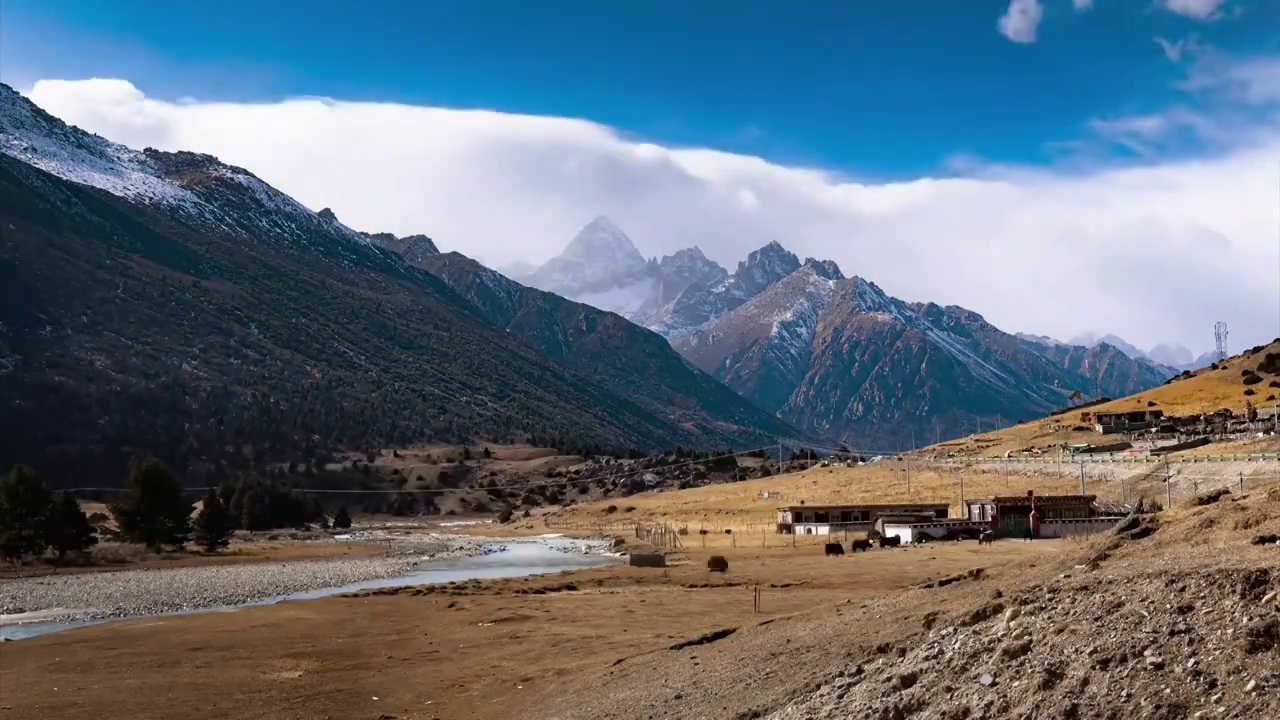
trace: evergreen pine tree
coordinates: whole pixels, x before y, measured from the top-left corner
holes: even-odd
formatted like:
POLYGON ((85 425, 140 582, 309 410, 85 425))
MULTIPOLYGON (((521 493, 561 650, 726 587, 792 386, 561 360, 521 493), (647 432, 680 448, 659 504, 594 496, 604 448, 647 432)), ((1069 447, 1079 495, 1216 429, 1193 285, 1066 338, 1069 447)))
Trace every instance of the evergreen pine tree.
POLYGON ((31 467, 17 464, 0 481, 0 553, 6 561, 17 561, 28 555, 42 555, 47 545, 47 521, 51 511, 52 499, 41 477, 31 467))
POLYGON ((352 521, 346 507, 342 505, 338 510, 333 519, 332 526, 335 529, 347 529, 351 527, 352 521))
POLYGON ((184 494, 180 483, 168 466, 153 456, 134 465, 130 474, 127 493, 111 507, 122 537, 129 541, 144 544, 158 553, 163 545, 183 546, 190 538, 190 517, 192 503, 184 494))
POLYGON ((64 560, 68 552, 83 553, 98 542, 95 529, 90 523, 76 498, 70 493, 64 491, 59 499, 53 503, 47 526, 47 538, 49 546, 56 552, 59 560, 64 560))
POLYGON ((240 523, 241 528, 251 531, 263 530, 269 527, 267 512, 267 504, 262 494, 255 488, 250 488, 244 497, 241 510, 240 523))
POLYGON ((234 520, 220 496, 214 489, 210 488, 203 501, 203 506, 196 516, 194 523, 194 541, 207 552, 211 553, 227 546, 235 526, 234 520))

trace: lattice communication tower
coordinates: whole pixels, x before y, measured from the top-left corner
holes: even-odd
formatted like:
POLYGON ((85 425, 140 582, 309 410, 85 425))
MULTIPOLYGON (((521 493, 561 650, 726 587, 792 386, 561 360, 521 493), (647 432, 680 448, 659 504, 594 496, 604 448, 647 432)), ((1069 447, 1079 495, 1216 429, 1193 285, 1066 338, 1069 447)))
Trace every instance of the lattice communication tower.
POLYGON ((1227 359, 1228 355, 1228 346, 1227 342, 1228 336, 1228 330, 1227 323, 1219 321, 1215 323, 1214 331, 1215 337, 1215 350, 1218 361, 1227 359))

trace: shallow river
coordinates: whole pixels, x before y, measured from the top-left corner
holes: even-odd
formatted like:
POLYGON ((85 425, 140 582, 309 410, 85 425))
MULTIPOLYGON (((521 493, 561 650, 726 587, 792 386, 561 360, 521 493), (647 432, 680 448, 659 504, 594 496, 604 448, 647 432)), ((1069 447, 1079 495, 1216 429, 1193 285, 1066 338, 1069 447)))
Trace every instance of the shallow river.
MULTIPOLYGON (((521 577, 601 567, 621 562, 617 556, 606 554, 582 554, 583 541, 557 538, 539 538, 535 542, 528 539, 495 541, 504 545, 504 550, 485 555, 423 562, 415 572, 395 577, 378 579, 267 598, 258 601, 230 606, 217 606, 162 614, 171 615, 205 612, 231 611, 249 606, 273 604, 285 600, 307 600, 370 588, 438 584, 476 579, 489 579, 521 577)), ((18 640, 68 629, 156 615, 139 615, 130 617, 95 620, 40 622, 0 625, 0 638, 18 640)))

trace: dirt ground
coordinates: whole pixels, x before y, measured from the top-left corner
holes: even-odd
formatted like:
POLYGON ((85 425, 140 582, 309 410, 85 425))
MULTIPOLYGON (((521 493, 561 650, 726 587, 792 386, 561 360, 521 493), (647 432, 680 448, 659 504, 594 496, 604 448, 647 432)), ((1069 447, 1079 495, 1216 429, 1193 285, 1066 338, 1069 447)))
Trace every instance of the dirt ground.
MULTIPOLYGON (((777 507, 792 504, 942 502, 951 503, 951 516, 961 516, 961 487, 966 498, 1034 492, 1041 494, 1078 493, 1079 480, 1069 477, 1010 477, 986 473, 911 469, 909 481, 904 467, 884 461, 871 466, 815 468, 801 472, 767 478, 604 500, 553 511, 545 515, 549 528, 587 529, 595 525, 622 525, 637 522, 670 522, 687 525, 694 532, 707 527, 719 533, 726 528, 754 536, 755 542, 788 540, 775 535, 777 507)), ((1113 488, 1093 488, 1101 494, 1113 491, 1118 500, 1121 490, 1118 484, 1113 488)))
MULTIPOLYGON (((671 557, 674 566, 661 570, 619 567, 508 581, 474 582, 428 591, 374 591, 365 596, 290 603, 231 612, 137 620, 87 628, 6 644, 0 654, 0 673, 5 678, 0 703, 17 717, 79 718, 88 713, 101 720, 116 718, 507 718, 536 712, 579 680, 721 629, 750 626, 878 596, 919 582, 1030 557, 1055 558, 1068 542, 1001 542, 981 549, 973 542, 876 551, 828 559, 818 543, 738 548, 722 537, 712 539, 713 549, 697 547, 671 557), (704 561, 712 553, 726 555, 731 569, 724 575, 707 572, 704 561), (758 585, 762 612, 753 612, 753 597, 758 585)), ((798 677, 780 677, 761 689, 794 692, 798 677)))

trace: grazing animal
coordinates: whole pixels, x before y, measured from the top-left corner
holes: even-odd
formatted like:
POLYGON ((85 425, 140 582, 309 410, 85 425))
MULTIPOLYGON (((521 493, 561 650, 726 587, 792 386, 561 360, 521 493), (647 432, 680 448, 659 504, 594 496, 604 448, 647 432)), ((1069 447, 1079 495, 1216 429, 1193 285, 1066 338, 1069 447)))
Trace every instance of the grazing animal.
POLYGON ((883 548, 897 547, 901 545, 901 538, 897 536, 887 536, 883 535, 878 539, 879 547, 883 548))
POLYGON ((825 553, 827 556, 838 555, 842 556, 844 553, 843 545, 839 543, 826 543, 825 548, 825 553))
POLYGON ((985 531, 979 535, 978 540, 979 545, 985 544, 989 545, 993 543, 994 539, 994 533, 990 531, 985 531))
POLYGON ((722 556, 711 556, 707 562, 708 571, 719 572, 727 572, 728 568, 727 560, 722 556))
POLYGON ((863 539, 861 540, 855 540, 851 541, 851 551, 855 552, 869 550, 872 546, 871 540, 867 539, 863 539))

